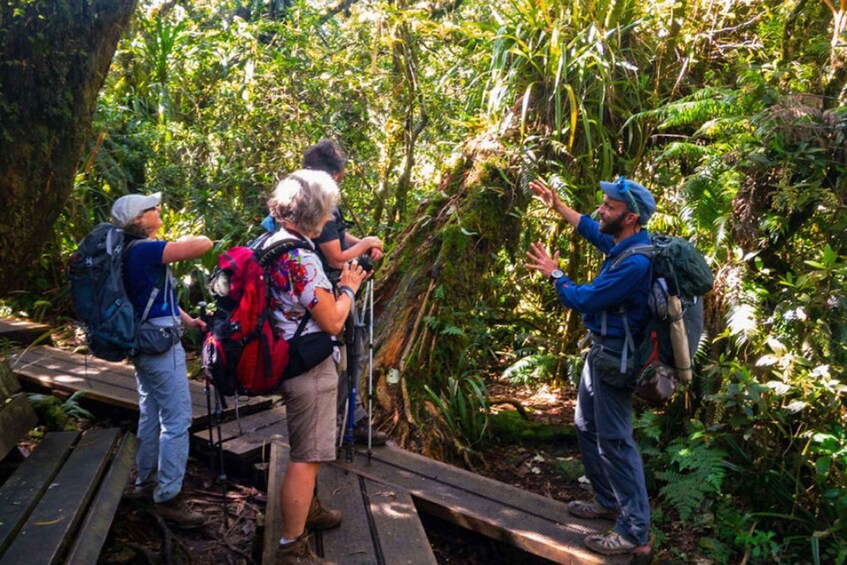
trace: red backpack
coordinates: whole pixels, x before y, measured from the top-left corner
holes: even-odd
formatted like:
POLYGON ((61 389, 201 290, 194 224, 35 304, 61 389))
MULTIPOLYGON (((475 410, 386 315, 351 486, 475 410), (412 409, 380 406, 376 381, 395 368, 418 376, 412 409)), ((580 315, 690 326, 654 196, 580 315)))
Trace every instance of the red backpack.
MULTIPOLYGON (((257 395, 270 393, 278 386, 289 359, 289 344, 277 332, 273 323, 271 301, 271 280, 266 268, 282 254, 296 248, 312 249, 305 241, 297 239, 280 240, 266 249, 261 249, 269 234, 258 239, 248 247, 235 247, 218 256, 218 266, 211 275, 208 287, 212 295, 216 297, 216 305, 202 349, 202 366, 223 397, 236 394, 257 395)), ((301 333, 309 317, 305 316, 298 327, 295 337, 301 333)))

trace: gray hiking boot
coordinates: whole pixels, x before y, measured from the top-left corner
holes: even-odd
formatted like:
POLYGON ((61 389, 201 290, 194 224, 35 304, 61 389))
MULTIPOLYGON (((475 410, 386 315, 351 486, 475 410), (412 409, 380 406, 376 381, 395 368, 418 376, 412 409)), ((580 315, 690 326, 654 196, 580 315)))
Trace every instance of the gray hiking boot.
POLYGON ((308 535, 304 532, 294 541, 288 544, 278 546, 275 555, 274 565, 335 565, 333 562, 322 559, 311 550, 308 541, 308 535))
POLYGON ((585 545, 591 550, 604 555, 612 555, 631 554, 635 556, 648 556, 651 551, 651 546, 647 544, 639 546, 623 537, 615 531, 610 531, 605 534, 588 535, 584 540, 585 545))
POLYGON ((342 512, 338 510, 328 510, 323 507, 316 495, 312 500, 306 522, 306 529, 325 530, 335 528, 340 526, 342 518, 342 512))
POLYGON ((181 494, 172 499, 161 503, 155 503, 155 510, 158 515, 171 525, 181 528, 194 528, 202 526, 205 522, 205 518, 201 513, 195 512, 188 508, 185 503, 181 494))
POLYGON ((579 501, 572 501, 567 504, 568 512, 574 516, 586 519, 602 519, 617 520, 619 514, 618 510, 607 508, 597 502, 579 501))

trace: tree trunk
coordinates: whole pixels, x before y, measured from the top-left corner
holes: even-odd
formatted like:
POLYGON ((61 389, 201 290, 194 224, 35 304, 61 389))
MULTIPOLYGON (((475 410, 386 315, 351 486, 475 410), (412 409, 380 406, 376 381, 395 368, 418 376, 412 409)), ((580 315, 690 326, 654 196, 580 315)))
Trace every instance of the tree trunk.
POLYGON ((377 297, 376 312, 374 374, 379 404, 390 413, 399 429, 393 434, 403 441, 415 431, 418 414, 424 403, 423 385, 428 384, 435 390, 460 367, 464 355, 474 354, 471 339, 461 328, 471 328, 474 314, 484 305, 495 308, 504 291, 496 284, 495 257, 503 249, 513 254, 519 240, 521 212, 530 200, 509 178, 510 165, 504 147, 495 133, 467 142, 458 158, 444 171, 436 197, 422 203, 416 212, 416 219, 398 238, 398 244, 378 274, 375 293, 377 297))
POLYGON ((0 69, 0 220, 0 297, 16 289, 26 280, 24 274, 32 268, 73 187, 74 178, 90 128, 98 94, 103 84, 120 36, 127 27, 137 0, 13 0, 0 6, 0 43, 4 52, 0 69))

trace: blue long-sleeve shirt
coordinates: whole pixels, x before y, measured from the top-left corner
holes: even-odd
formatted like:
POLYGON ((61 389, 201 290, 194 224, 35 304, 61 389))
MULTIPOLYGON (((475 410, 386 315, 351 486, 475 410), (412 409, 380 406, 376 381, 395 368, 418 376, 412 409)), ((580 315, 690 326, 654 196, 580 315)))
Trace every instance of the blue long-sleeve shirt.
POLYGON ((560 301, 567 307, 580 313, 587 328, 600 336, 603 310, 607 312, 606 335, 615 338, 625 338, 625 331, 620 311, 622 304, 634 339, 639 340, 649 317, 648 299, 650 276, 650 259, 637 253, 625 259, 612 270, 609 269, 615 258, 628 248, 635 245, 651 244, 649 234, 644 230, 627 238, 616 245, 612 236, 600 232, 599 223, 583 214, 576 231, 606 255, 599 274, 594 280, 586 284, 575 284, 565 275, 556 281, 556 290, 560 301))

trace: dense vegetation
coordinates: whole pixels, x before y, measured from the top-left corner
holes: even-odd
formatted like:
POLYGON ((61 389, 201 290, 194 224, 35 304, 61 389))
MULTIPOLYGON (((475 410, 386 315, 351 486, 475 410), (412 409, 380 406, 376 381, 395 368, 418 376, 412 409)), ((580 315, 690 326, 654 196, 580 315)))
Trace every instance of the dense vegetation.
MULTIPOLYGON (((37 318, 70 315, 61 262, 120 194, 163 190, 167 234, 206 233, 218 241, 218 249, 249 239, 264 214, 264 198, 276 179, 297 167, 302 149, 324 135, 338 139, 352 157, 342 188, 355 233, 382 236, 390 252, 376 276, 382 329, 377 358, 382 413, 396 416, 398 437, 421 442, 429 451, 475 458, 493 438, 485 381, 490 374, 503 374, 517 384, 568 384, 578 371, 579 317, 558 307, 547 285, 521 268, 527 243, 539 238, 562 249, 563 267, 576 280, 588 280, 599 266, 598 257, 527 196, 526 183, 537 174, 553 182, 571 206, 588 212, 597 202, 597 181, 623 173, 653 188, 661 205, 649 229, 690 237, 709 258, 718 284, 707 300, 707 328, 694 383, 664 410, 642 407, 636 425, 654 501, 656 540, 669 519, 681 520, 701 538, 700 552, 721 562, 847 562, 847 295, 847 209, 847 108, 847 4, 833 0, 599 0, 568 2, 558 0, 458 1, 438 3, 347 1, 334 10, 278 0, 201 0, 181 3, 141 3, 113 61, 73 190, 26 291, 6 297, 7 309, 37 318)), ((216 256, 210 254, 202 264, 180 266, 185 306, 197 299, 216 256)))

